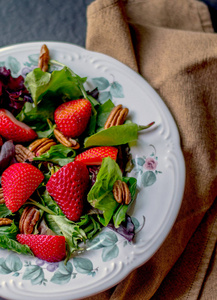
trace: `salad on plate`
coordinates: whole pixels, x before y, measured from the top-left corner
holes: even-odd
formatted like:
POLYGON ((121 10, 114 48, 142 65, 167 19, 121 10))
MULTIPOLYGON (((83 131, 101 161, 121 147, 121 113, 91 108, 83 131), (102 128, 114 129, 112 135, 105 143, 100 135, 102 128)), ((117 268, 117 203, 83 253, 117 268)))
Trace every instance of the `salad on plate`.
POLYGON ((32 255, 49 262, 67 261, 73 255, 84 250, 87 240, 91 240, 105 227, 114 230, 131 242, 135 234, 135 227, 128 213, 129 208, 136 199, 137 187, 137 178, 126 176, 133 166, 130 153, 130 144, 137 141, 139 132, 152 126, 154 122, 145 126, 134 123, 128 119, 128 109, 120 104, 115 106, 111 99, 101 104, 98 98, 98 88, 88 92, 84 87, 87 78, 82 78, 65 65, 50 58, 47 46, 42 45, 38 65, 24 77, 20 75, 16 78, 12 77, 10 70, 4 67, 0 67, 0 143, 1 147, 0 158, 1 183, 0 192, 0 247, 22 254, 32 255), (55 70, 51 71, 49 66, 56 66, 55 70))

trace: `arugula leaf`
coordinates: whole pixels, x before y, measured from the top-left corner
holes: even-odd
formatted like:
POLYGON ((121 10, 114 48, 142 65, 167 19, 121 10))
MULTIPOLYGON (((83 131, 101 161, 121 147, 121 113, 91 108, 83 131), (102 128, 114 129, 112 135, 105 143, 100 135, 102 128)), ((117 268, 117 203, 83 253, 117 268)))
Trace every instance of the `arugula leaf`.
POLYGON ((45 153, 40 156, 34 158, 33 160, 38 161, 46 161, 54 163, 59 165, 62 166, 66 165, 68 163, 73 161, 75 156, 76 156, 76 152, 72 149, 61 144, 58 144, 51 147, 48 152, 45 153))
POLYGON ((48 215, 50 214, 46 215, 46 221, 50 229, 54 231, 56 234, 60 235, 64 235, 66 239, 66 241, 69 247, 69 249, 71 253, 79 249, 78 244, 79 243, 83 241, 84 242, 85 242, 87 238, 85 233, 79 226, 79 225, 69 220, 64 216, 48 215))
POLYGON ((123 125, 113 126, 107 129, 102 130, 86 138, 84 142, 84 146, 85 148, 95 146, 115 146, 129 143, 130 142, 137 141, 138 137, 138 130, 139 128, 137 124, 130 122, 124 124, 123 125))
POLYGON ((16 241, 4 235, 3 235, 1 236, 0 237, 0 247, 9 250, 11 250, 18 253, 19 254, 29 254, 33 255, 32 251, 30 249, 27 245, 23 245, 16 241))
POLYGON ((117 163, 109 157, 105 158, 104 157, 101 167, 97 176, 96 181, 89 192, 87 198, 89 203, 95 208, 99 209, 104 213, 102 218, 99 214, 98 217, 103 226, 107 226, 119 204, 115 200, 112 192, 115 181, 122 179, 122 174, 120 169, 117 163))

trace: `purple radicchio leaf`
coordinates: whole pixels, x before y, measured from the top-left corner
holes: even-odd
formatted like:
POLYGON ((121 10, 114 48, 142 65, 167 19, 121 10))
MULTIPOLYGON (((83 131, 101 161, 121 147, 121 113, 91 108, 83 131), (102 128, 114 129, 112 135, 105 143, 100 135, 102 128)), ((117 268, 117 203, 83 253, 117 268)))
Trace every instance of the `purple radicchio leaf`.
POLYGON ((123 236, 125 238, 130 242, 132 242, 135 235, 135 227, 130 216, 128 215, 127 214, 125 222, 122 222, 120 226, 117 228, 115 228, 113 223, 109 223, 107 227, 112 230, 123 236))
POLYGON ((100 168, 100 166, 91 166, 89 167, 88 168, 89 173, 91 176, 90 184, 91 186, 92 187, 96 181, 96 178, 100 168))
POLYGON ((14 157, 15 153, 15 147, 12 140, 9 140, 4 143, 1 149, 0 156, 0 172, 3 172, 10 164, 10 163, 14 157))
POLYGON ((11 71, 6 69, 5 67, 0 67, 0 107, 8 110, 16 116, 21 110, 26 101, 31 102, 32 102, 32 99, 30 94, 26 88, 24 84, 24 79, 21 75, 16 78, 12 77, 11 75, 11 71))

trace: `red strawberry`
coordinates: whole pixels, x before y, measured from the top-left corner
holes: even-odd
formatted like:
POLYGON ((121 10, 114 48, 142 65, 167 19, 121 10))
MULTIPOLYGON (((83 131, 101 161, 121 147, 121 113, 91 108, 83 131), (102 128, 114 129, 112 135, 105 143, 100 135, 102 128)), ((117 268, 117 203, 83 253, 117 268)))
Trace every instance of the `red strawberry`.
POLYGON ((66 255, 65 242, 65 236, 46 235, 24 234, 17 234, 16 239, 22 244, 24 244, 29 246, 35 256, 43 260, 50 262, 58 262, 64 259, 66 255))
POLYGON ((51 176, 46 186, 48 192, 52 196, 68 219, 74 221, 78 221, 82 214, 84 203, 84 197, 85 197, 89 182, 89 173, 86 166, 81 162, 74 162, 74 161, 64 166, 51 176))
POLYGON ((12 113, 4 109, 0 109, 0 135, 5 138, 5 139, 10 140, 10 139, 17 143, 22 142, 28 142, 33 140, 38 137, 37 136, 36 132, 27 125, 24 123, 19 121, 14 117, 12 113))
POLYGON ((4 171, 2 175, 1 182, 3 190, 3 194, 6 205, 11 212, 16 212, 26 201, 32 194, 43 180, 44 178, 43 173, 38 169, 32 165, 25 163, 17 163, 10 166, 4 171))
POLYGON ((114 147, 110 146, 99 146, 101 147, 97 147, 91 148, 79 154, 75 157, 74 161, 81 161, 86 165, 101 165, 102 161, 102 159, 106 157, 110 157, 114 160, 116 160, 117 157, 118 149, 114 147))
POLYGON ((65 136, 70 137, 77 137, 83 133, 86 128, 91 116, 91 102, 85 99, 79 99, 77 100, 73 100, 62 104, 55 110, 54 115, 54 119, 56 124, 59 129, 65 136))

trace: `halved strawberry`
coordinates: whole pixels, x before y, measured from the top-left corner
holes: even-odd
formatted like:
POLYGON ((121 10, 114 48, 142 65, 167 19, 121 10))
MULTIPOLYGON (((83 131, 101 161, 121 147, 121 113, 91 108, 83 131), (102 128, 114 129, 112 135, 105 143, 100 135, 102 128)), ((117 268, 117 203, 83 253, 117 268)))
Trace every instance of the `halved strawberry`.
POLYGON ((118 149, 114 147, 110 146, 100 146, 98 147, 94 147, 87 150, 79 154, 75 157, 74 161, 81 161, 86 165, 101 165, 102 161, 102 159, 106 157, 110 157, 114 160, 116 160, 117 159, 118 149))
POLYGON ((58 262, 64 259, 66 255, 65 241, 65 237, 63 236, 48 235, 30 234, 17 234, 16 239, 22 244, 24 244, 29 246, 35 256, 42 260, 43 260, 50 262, 58 262))
POLYGON ((5 109, 0 109, 0 135, 6 139, 8 140, 12 140, 15 142, 28 142, 33 140, 38 137, 37 136, 36 132, 27 125, 24 123, 19 121, 14 117, 12 113, 5 109))
POLYGON ((91 113, 91 109, 92 109, 90 101, 89 101, 85 99, 76 99, 78 100, 74 100, 66 102, 62 104, 55 110, 54 115, 54 119, 56 124, 59 129, 65 136, 70 137, 77 137, 83 133, 87 126, 90 119, 91 113))
POLYGON ((23 205, 36 189, 43 180, 44 176, 42 172, 38 169, 32 165, 25 163, 17 163, 10 166, 3 172, 2 176, 1 181, 3 192, 3 196, 7 207, 11 212, 15 212, 23 205))
POLYGON ((68 219, 74 221, 78 221, 83 212, 84 201, 89 182, 89 173, 87 167, 81 162, 74 162, 74 161, 64 166, 51 176, 46 186, 48 192, 52 196, 68 219))

